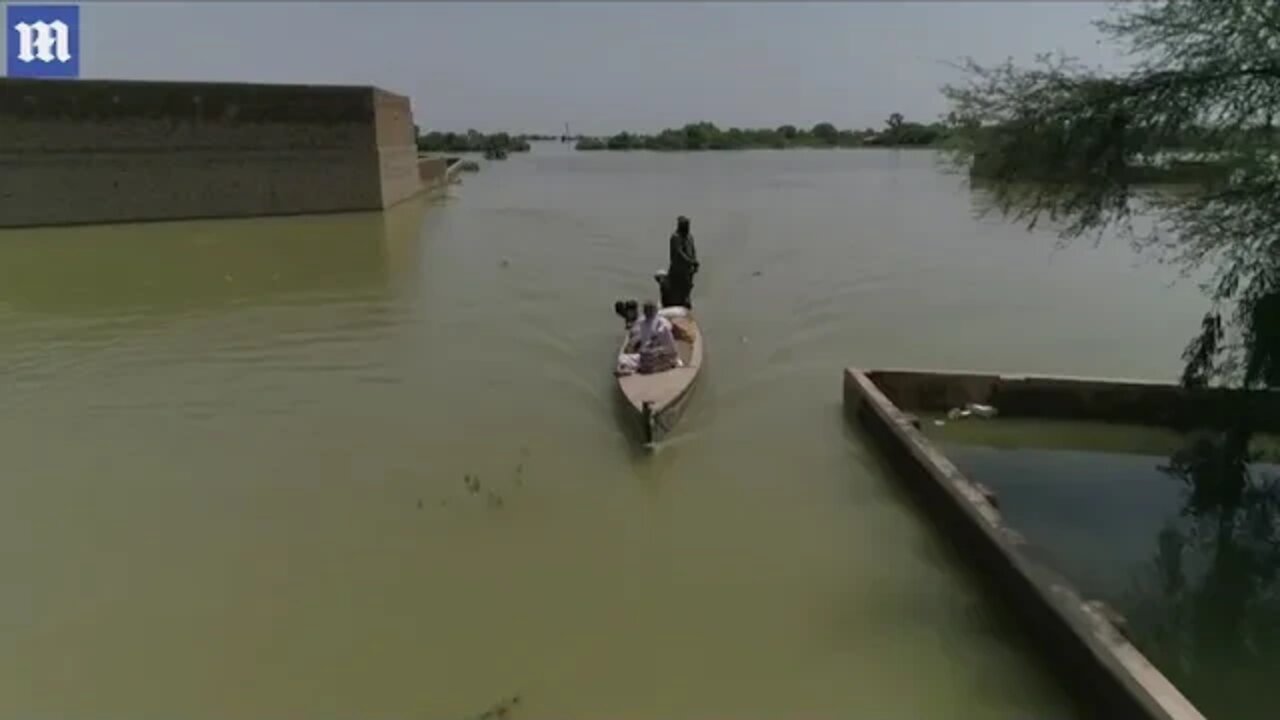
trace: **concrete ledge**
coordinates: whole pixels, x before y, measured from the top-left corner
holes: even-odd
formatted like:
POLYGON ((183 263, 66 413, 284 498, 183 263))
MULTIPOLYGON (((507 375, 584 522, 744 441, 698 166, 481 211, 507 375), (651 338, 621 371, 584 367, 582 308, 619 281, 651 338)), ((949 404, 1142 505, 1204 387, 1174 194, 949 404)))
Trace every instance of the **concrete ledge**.
POLYGON ((1136 380, 1102 379, 1053 376, 985 374, 892 369, 867 371, 866 375, 899 407, 916 411, 943 411, 972 402, 995 405, 1006 416, 1083 420, 1165 426, 1179 430, 1220 425, 1241 411, 1246 412, 1253 428, 1266 432, 1280 431, 1280 393, 1261 391, 1247 393, 1225 389, 1188 390, 1176 384, 1136 380))
POLYGON ((1133 412, 1133 390, 1155 384, 1118 383, 1111 394, 1099 381, 1040 378, 1006 378, 994 375, 900 371, 867 372, 850 368, 844 372, 844 403, 849 416, 865 428, 885 453, 901 479, 948 540, 991 583, 1054 662, 1063 680, 1093 717, 1122 720, 1205 720, 1202 714, 1127 640, 1104 604, 1086 601, 1064 577, 1030 557, 1025 540, 1005 523, 983 487, 967 478, 913 425, 913 419, 889 398, 912 400, 911 409, 942 409, 966 402, 988 402, 1003 390, 1002 404, 1020 396, 1028 405, 1038 392, 1062 384, 1073 392, 1092 387, 1102 406, 1133 412))

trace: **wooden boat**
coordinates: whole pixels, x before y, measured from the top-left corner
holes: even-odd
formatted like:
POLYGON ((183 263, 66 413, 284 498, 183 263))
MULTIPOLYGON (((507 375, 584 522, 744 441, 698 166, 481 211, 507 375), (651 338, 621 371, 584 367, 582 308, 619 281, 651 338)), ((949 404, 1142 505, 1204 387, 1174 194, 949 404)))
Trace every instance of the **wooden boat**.
MULTIPOLYGON (((618 387, 625 402, 627 416, 640 429, 645 445, 650 446, 660 441, 672 430, 682 414, 703 366, 705 341, 693 315, 667 318, 682 332, 677 332, 677 345, 683 366, 657 373, 623 375, 616 378, 618 387)), ((625 348, 625 336, 620 351, 625 348)))

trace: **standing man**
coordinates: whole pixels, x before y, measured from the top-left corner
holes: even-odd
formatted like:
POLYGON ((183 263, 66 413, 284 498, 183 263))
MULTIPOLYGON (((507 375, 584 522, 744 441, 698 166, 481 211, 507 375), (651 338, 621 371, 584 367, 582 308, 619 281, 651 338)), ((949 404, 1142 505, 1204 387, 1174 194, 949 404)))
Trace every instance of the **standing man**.
POLYGON ((670 236, 670 251, 669 268, 666 279, 667 288, 672 305, 680 305, 692 310, 691 294, 693 285, 693 278, 699 268, 694 240, 690 231, 690 219, 681 215, 677 220, 676 231, 670 236))

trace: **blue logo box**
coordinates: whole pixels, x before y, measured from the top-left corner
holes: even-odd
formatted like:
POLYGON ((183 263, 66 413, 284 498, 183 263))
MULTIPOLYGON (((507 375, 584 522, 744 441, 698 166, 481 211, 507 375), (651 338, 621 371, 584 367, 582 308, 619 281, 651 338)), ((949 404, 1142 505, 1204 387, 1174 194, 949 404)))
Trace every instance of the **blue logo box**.
POLYGON ((74 5, 11 5, 6 8, 7 75, 11 77, 76 79, 80 72, 80 38, 79 7, 74 5))

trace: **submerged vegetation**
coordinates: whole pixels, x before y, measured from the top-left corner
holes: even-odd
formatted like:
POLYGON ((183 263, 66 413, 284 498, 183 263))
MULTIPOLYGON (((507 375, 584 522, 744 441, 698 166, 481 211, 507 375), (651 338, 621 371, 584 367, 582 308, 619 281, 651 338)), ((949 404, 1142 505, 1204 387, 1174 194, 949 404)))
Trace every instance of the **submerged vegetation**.
POLYGON ((623 132, 607 138, 581 138, 576 145, 577 150, 643 150, 678 151, 805 148, 908 147, 927 147, 940 145, 948 138, 949 130, 943 123, 924 124, 906 121, 899 113, 893 113, 881 129, 842 130, 829 123, 820 123, 807 129, 789 125, 765 129, 721 128, 710 122, 690 123, 681 128, 670 128, 653 135, 623 132))

